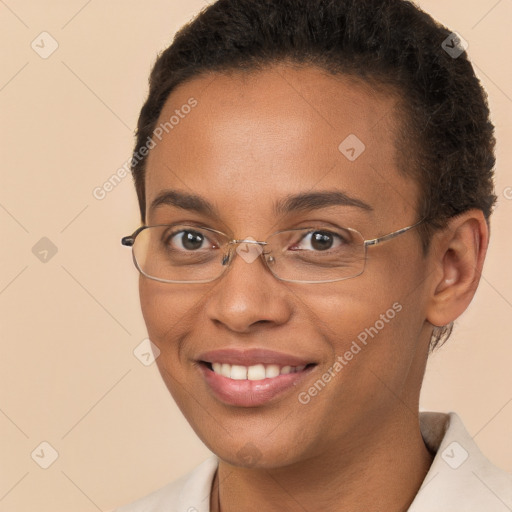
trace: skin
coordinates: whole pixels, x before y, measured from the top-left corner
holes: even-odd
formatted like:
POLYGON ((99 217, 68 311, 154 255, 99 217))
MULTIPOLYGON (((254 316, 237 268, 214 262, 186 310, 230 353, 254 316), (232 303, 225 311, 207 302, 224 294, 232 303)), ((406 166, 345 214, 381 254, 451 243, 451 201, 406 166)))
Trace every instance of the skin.
MULTIPOLYGON (((457 318, 468 306, 477 287, 488 241, 488 229, 481 211, 473 209, 451 220, 447 228, 435 234, 428 257, 422 255, 419 235, 415 228, 391 241, 369 248, 365 272, 356 278, 324 284, 287 283, 274 278, 259 258, 250 264, 237 256, 221 279, 205 284, 165 284, 140 276, 140 299, 149 337, 161 350, 157 363, 167 387, 200 439, 220 458, 210 500, 211 511, 234 512, 298 510, 351 511, 385 510, 389 512, 408 510, 433 460, 419 431, 418 402, 433 325, 444 325, 457 318), (300 386, 259 407, 233 407, 220 402, 210 392, 195 361, 201 352, 224 347, 262 347, 297 355, 319 363, 300 386), (397 301, 403 308, 308 404, 299 403, 298 392, 306 390, 346 352, 357 335, 376 322, 397 301), (237 452, 252 449, 254 461, 248 464, 237 452)), ((415 207, 419 192, 416 183, 398 172, 393 130, 399 120, 393 117, 395 96, 343 76, 333 77, 314 67, 293 68, 282 64, 256 73, 208 74, 181 85, 169 97, 159 119, 164 122, 192 96, 199 104, 149 152, 146 179, 146 224, 193 221, 243 239, 265 240, 272 232, 317 221, 355 228, 370 240, 419 221, 415 207), (335 206, 276 218, 272 212, 273 202, 289 194, 339 189, 372 205, 371 213, 352 206, 335 206), (217 206, 219 219, 165 205, 150 212, 149 203, 165 188, 200 195, 217 206), (351 132, 364 142, 366 150, 352 163, 337 148, 351 132)))

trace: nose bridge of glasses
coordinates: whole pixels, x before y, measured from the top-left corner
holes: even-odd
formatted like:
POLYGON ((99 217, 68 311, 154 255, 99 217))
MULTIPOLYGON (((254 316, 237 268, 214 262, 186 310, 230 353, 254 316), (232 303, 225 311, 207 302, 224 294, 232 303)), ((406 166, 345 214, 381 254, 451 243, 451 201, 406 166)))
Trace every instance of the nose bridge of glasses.
POLYGON ((246 243, 262 245, 267 245, 269 244, 265 241, 260 241, 248 239, 243 239, 239 240, 230 240, 228 243, 228 245, 232 245, 246 243))
POLYGON ((237 239, 229 240, 226 245, 227 247, 227 253, 224 254, 221 262, 222 266, 227 266, 233 261, 234 253, 238 253, 242 258, 242 259, 248 263, 253 262, 256 258, 262 254, 264 254, 263 250, 259 251, 255 254, 244 256, 243 252, 244 253, 249 253, 248 250, 241 250, 237 249, 236 252, 234 249, 236 245, 245 244, 252 244, 256 246, 265 246, 270 245, 265 241, 259 241, 250 238, 243 239, 237 239))

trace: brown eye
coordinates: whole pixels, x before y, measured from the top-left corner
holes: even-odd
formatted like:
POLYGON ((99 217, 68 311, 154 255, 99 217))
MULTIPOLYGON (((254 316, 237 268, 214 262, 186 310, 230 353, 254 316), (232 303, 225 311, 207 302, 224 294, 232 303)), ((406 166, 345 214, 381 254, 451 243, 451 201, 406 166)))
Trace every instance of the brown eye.
POLYGON ((311 240, 312 246, 317 250, 326 250, 331 248, 333 243, 333 238, 332 234, 323 232, 316 232, 312 234, 311 240))
POLYGON ((189 230, 181 230, 171 233, 165 237, 165 244, 169 246, 170 249, 176 250, 195 251, 204 248, 203 244, 207 239, 205 235, 197 231, 189 230))
POLYGON ((304 251, 312 250, 316 252, 326 251, 333 248, 336 249, 345 244, 349 244, 349 240, 340 235, 340 234, 324 230, 317 230, 309 232, 296 244, 289 248, 291 250, 306 250, 304 251), (309 245, 312 249, 307 246, 309 245))

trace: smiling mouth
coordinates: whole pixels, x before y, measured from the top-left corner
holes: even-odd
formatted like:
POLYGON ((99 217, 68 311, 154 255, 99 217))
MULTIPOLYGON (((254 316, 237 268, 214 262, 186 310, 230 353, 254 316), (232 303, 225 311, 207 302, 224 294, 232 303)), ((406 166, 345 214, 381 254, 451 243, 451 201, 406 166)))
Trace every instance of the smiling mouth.
POLYGON ((294 366, 287 365, 267 364, 259 363, 254 365, 248 366, 216 362, 201 361, 201 364, 205 365, 210 371, 218 375, 234 380, 249 380, 254 381, 277 378, 281 375, 286 375, 294 373, 300 373, 316 365, 316 363, 310 363, 306 365, 294 366))

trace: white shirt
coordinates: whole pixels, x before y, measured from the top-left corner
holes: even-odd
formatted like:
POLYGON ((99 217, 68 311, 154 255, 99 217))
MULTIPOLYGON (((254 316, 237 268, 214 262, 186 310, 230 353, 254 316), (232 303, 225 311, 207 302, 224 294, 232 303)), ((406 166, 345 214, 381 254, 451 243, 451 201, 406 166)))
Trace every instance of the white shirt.
MULTIPOLYGON (((408 512, 512 512, 512 475, 492 465, 483 455, 467 431, 458 415, 453 413, 420 412, 420 430, 425 443, 436 454, 432 464, 408 512)), ((209 504, 212 482, 218 466, 218 458, 213 455, 187 474, 170 484, 129 505, 119 508, 114 512, 210 512, 209 504)))

